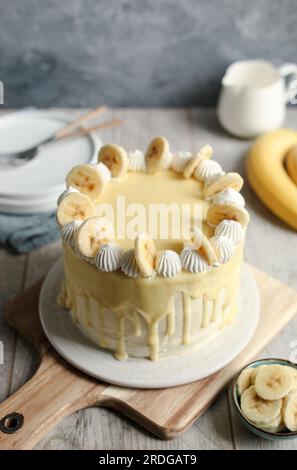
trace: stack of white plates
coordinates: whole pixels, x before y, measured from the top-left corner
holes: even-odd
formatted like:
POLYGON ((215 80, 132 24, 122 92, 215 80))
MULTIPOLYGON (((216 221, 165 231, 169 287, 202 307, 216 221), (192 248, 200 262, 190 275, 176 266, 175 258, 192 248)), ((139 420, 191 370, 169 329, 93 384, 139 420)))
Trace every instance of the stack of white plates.
MULTIPOLYGON (((68 171, 75 165, 89 163, 95 160, 101 141, 95 133, 82 137, 62 140, 48 145, 32 160, 21 166, 0 166, 0 212, 25 214, 51 211, 55 209, 58 196, 65 188, 65 178, 68 171)), ((1 116, 0 121, 0 153, 17 151, 27 149, 43 140, 72 119, 68 116, 33 110, 28 110, 1 116)))

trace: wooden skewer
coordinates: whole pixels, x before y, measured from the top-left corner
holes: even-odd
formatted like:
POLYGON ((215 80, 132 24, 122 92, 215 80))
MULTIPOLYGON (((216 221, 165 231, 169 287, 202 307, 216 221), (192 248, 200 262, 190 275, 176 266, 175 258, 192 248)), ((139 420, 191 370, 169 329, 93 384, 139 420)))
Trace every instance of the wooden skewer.
POLYGON ((66 134, 59 138, 65 138, 78 137, 83 136, 89 134, 89 133, 99 129, 107 128, 122 124, 123 122, 122 120, 116 119, 111 119, 111 120, 98 124, 96 124, 87 128, 83 128, 81 129, 75 130, 66 134))
POLYGON ((58 139, 64 137, 69 134, 69 132, 73 129, 77 128, 81 123, 95 119, 97 117, 108 110, 106 106, 101 106, 97 108, 87 112, 87 113, 82 115, 78 118, 73 121, 60 129, 55 133, 55 138, 58 139))

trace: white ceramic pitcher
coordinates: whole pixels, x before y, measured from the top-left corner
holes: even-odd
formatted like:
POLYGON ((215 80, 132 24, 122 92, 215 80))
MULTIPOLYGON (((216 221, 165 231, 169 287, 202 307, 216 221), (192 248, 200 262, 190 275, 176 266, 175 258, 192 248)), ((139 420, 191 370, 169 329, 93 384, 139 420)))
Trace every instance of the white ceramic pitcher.
POLYGON ((291 85, 297 86, 297 65, 293 63, 287 63, 277 68, 267 61, 259 60, 248 60, 236 62, 229 66, 222 80, 222 86, 217 109, 218 118, 222 126, 229 132, 239 137, 249 138, 254 137, 262 133, 276 129, 282 125, 285 115, 286 103, 294 99, 294 90, 291 85), (284 80, 288 77, 287 84, 284 80))

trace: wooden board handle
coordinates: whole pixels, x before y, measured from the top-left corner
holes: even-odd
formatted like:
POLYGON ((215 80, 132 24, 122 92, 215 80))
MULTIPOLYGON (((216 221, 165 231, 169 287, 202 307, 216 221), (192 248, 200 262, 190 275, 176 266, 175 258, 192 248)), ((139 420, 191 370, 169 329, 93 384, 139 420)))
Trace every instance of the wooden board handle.
POLYGON ((65 417, 78 410, 99 402, 100 398, 100 384, 74 370, 60 359, 51 353, 43 356, 40 367, 32 378, 13 395, 0 405, 0 450, 8 449, 21 450, 31 449, 47 434, 49 430, 65 417), (94 396, 94 387, 97 391, 94 396))

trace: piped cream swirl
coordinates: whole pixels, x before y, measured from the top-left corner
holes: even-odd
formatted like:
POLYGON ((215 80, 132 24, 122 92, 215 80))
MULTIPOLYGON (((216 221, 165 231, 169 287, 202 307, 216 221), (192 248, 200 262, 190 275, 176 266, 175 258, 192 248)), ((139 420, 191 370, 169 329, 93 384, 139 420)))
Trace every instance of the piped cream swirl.
POLYGON ((231 259, 231 258, 234 254, 235 250, 235 246, 232 240, 229 238, 225 236, 216 235, 209 239, 209 240, 214 249, 218 259, 220 263, 225 263, 231 259))
POLYGON ((64 243, 68 244, 69 245, 73 248, 77 247, 76 246, 76 239, 78 230, 82 222, 82 221, 78 220, 74 220, 64 225, 61 229, 61 237, 64 243))
POLYGON ((128 171, 134 172, 139 171, 145 171, 146 169, 146 164, 145 159, 144 152, 141 151, 137 149, 128 153, 128 171))
POLYGON ((194 173, 195 178, 199 181, 204 182, 211 177, 222 173, 222 169, 221 165, 217 162, 213 160, 202 160, 201 162, 196 169, 194 173))
POLYGON ((183 269, 192 273, 199 273, 205 271, 209 269, 209 265, 205 258, 198 252, 197 251, 186 248, 184 248, 181 253, 180 255, 181 259, 181 262, 183 269))
POLYGON ((94 264, 102 271, 106 272, 110 272, 115 271, 120 268, 121 260, 124 250, 116 243, 111 242, 101 246, 98 251, 95 257, 94 264))
POLYGON ((189 162, 193 157, 192 153, 187 151, 182 150, 174 154, 173 154, 172 158, 171 167, 174 171, 178 173, 182 173, 189 162))
POLYGON ((156 263, 156 271, 160 276, 168 278, 176 276, 180 272, 182 268, 181 266, 181 262, 180 258, 178 254, 172 250, 164 250, 157 254, 156 263))
POLYGON ((137 264, 135 257, 134 249, 130 249, 122 255, 120 266, 121 269, 123 273, 130 277, 140 277, 141 275, 140 271, 137 264))
POLYGON ((104 183, 108 183, 111 179, 112 175, 110 170, 109 169, 104 163, 100 162, 96 163, 93 163, 92 166, 96 167, 96 168, 102 177, 102 179, 104 183))
POLYGON ((220 192, 214 195, 212 199, 212 202, 216 204, 234 203, 242 207, 246 206, 245 205, 245 201, 242 195, 237 191, 231 188, 227 188, 227 189, 220 192))
POLYGON ((224 219, 224 220, 220 222, 217 226, 215 230, 215 235, 222 236, 224 236, 232 240, 234 244, 238 244, 242 239, 244 235, 244 231, 240 223, 236 221, 224 219))

